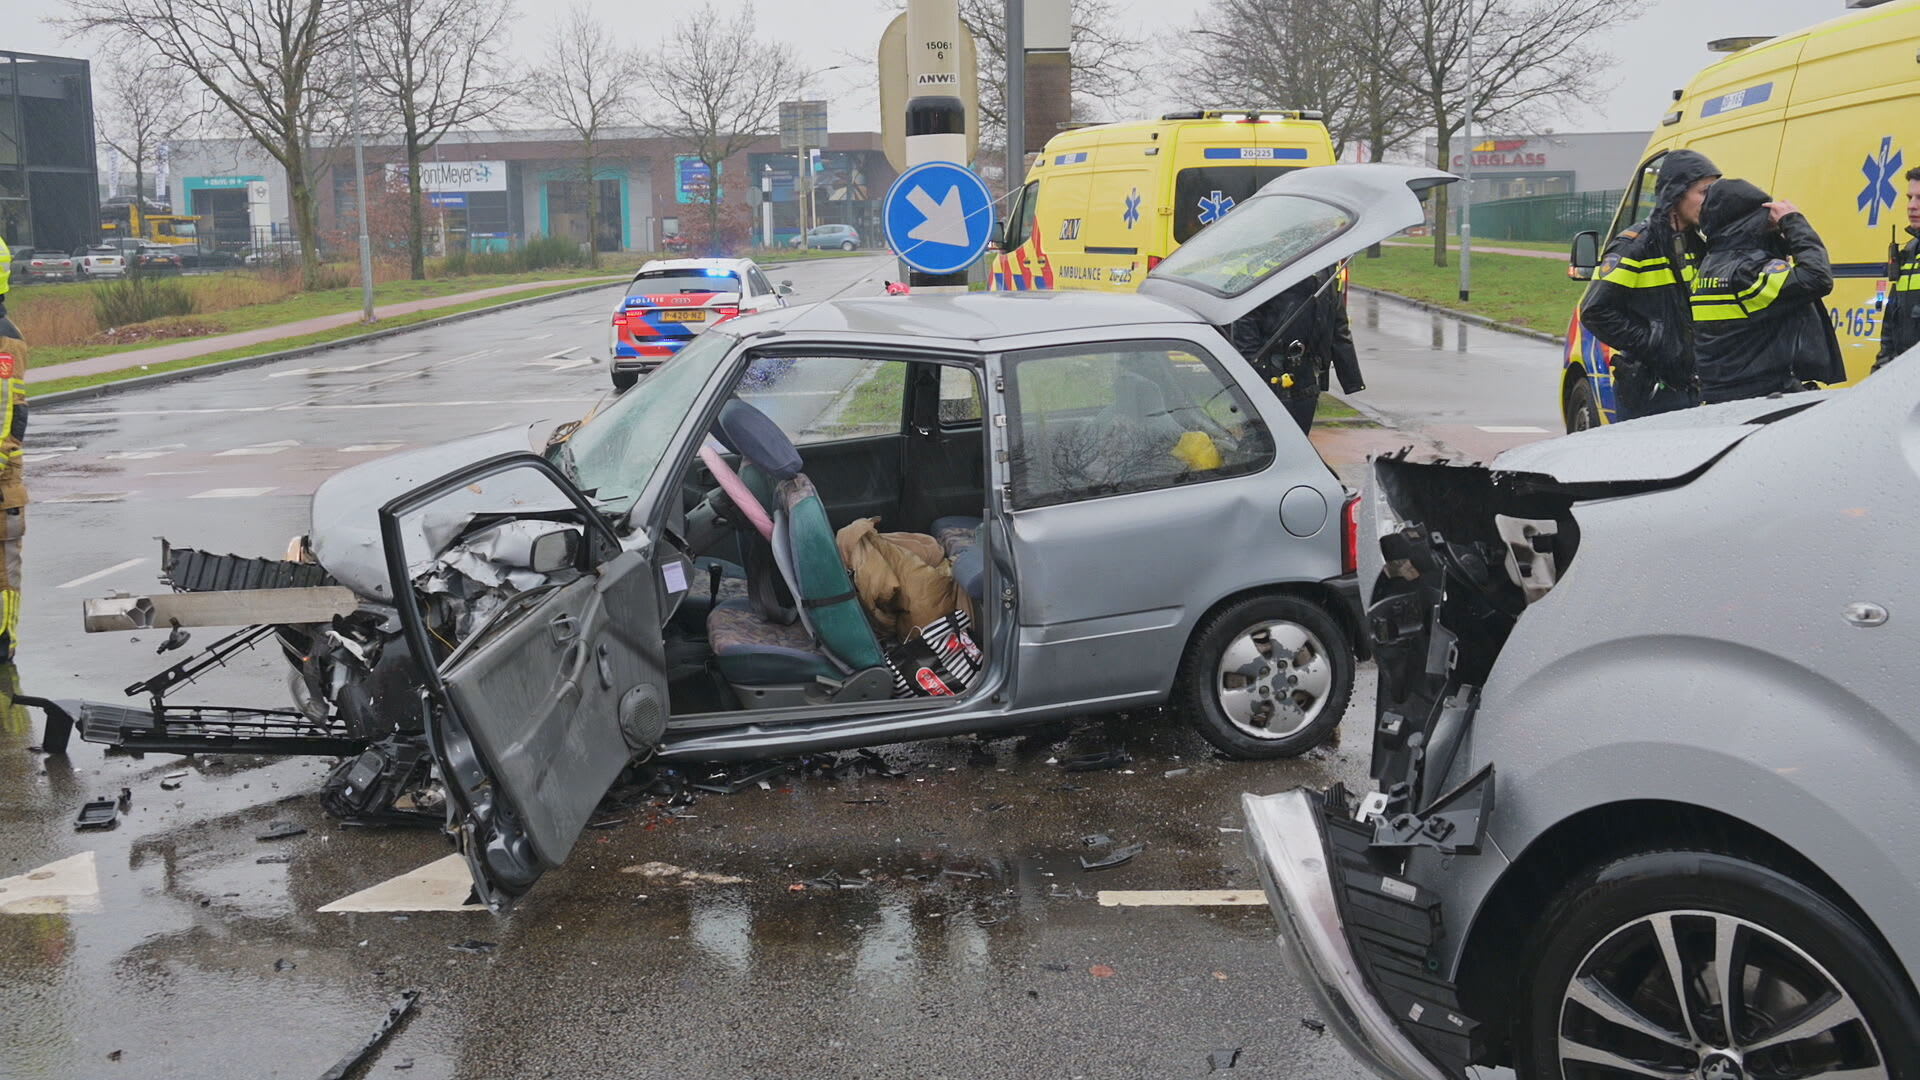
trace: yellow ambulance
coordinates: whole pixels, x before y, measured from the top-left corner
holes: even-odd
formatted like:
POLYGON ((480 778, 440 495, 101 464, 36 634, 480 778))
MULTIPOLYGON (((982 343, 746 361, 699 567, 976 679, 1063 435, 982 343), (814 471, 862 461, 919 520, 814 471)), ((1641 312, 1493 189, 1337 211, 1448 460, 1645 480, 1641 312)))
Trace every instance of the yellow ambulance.
MULTIPOLYGON (((1748 46, 1701 71, 1685 89, 1677 92, 1627 189, 1609 235, 1617 234, 1650 214, 1660 160, 1672 149, 1686 148, 1704 152, 1727 177, 1745 179, 1799 206, 1830 249, 1836 287, 1826 301, 1853 381, 1866 376, 1874 359, 1887 289, 1889 246, 1906 242, 1905 171, 1920 163, 1920 0, 1896 0, 1748 46)), ((1607 348, 1581 326, 1577 310, 1569 327, 1563 361, 1562 405, 1568 431, 1612 421, 1615 412, 1607 348)), ((1575 241, 1570 276, 1586 281, 1605 239, 1587 233, 1575 241)))
POLYGON ((1080 289, 1131 291, 1152 267, 1201 227, 1219 219, 1273 178, 1301 167, 1334 163, 1331 139, 1318 113, 1298 110, 1242 109, 1176 112, 1151 120, 1092 126, 1064 132, 1049 141, 1006 208, 1002 250, 992 258, 990 287, 997 290, 1080 289))

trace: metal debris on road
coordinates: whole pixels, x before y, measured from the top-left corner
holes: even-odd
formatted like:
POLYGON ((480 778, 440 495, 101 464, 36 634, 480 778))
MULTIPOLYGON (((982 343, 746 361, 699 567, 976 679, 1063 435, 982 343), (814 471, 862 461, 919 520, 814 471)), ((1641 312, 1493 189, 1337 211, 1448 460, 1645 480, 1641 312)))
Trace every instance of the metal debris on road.
POLYGON ((497 943, 473 939, 468 939, 463 941, 454 943, 447 947, 453 950, 477 954, 489 953, 497 949, 497 943))
POLYGON ((179 790, 185 778, 189 775, 187 771, 184 770, 168 774, 161 779, 160 784, 161 789, 166 791, 179 790))
POLYGON ((1066 772, 1086 772, 1113 769, 1132 764, 1134 760, 1126 750, 1119 748, 1071 757, 1058 759, 1059 767, 1066 772))
POLYGON ((295 970, 297 965, 294 961, 284 958, 278 958, 273 965, 273 969, 277 972, 283 972, 295 970))
POLYGON ((257 841, 271 841, 289 838, 305 834, 308 829, 290 822, 278 821, 270 824, 265 832, 256 836, 257 841))
POLYGON ((1078 860, 1084 871, 1096 871, 1118 867, 1131 861, 1147 846, 1142 842, 1115 849, 1105 857, 1097 859, 1090 859, 1084 855, 1078 860))
POLYGON ((1208 1073, 1234 1069, 1237 1063, 1237 1059, 1241 1052, 1241 1048, 1232 1048, 1228 1049, 1216 1049, 1208 1054, 1208 1073))
MULTIPOLYGON (((343 1058, 321 1076, 319 1080, 344 1080, 372 1057, 411 1013, 422 993, 419 989, 410 988, 403 991, 389 1003, 386 1017, 357 1050, 343 1058)), ((412 1062, 409 1058, 402 1067, 411 1067, 412 1062)))
POLYGON ((76 830, 103 830, 115 828, 118 818, 118 805, 114 799, 95 799, 84 804, 76 819, 76 830))
POLYGON ((1301 1017, 1301 1024, 1302 1027, 1317 1034, 1324 1034, 1326 1030, 1326 1026, 1324 1022, 1312 1017, 1301 1017))

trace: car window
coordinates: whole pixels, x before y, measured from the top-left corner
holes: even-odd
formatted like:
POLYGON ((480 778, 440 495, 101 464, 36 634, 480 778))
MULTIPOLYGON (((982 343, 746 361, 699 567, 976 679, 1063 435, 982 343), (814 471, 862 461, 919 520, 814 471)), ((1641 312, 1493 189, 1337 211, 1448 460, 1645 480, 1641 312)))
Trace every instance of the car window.
POLYGON ((1182 169, 1176 179, 1175 194, 1174 241, 1183 244, 1204 226, 1224 216, 1238 205, 1245 202, 1268 182, 1297 168, 1290 166, 1262 166, 1233 165, 1182 169))
POLYGON ((761 355, 754 358, 743 373, 735 391, 736 397, 761 409, 798 445, 804 445, 901 433, 905 408, 908 365, 905 361, 871 359, 858 356, 821 356, 761 355))
POLYGON ((1665 157, 1664 151, 1648 159, 1634 177, 1605 241, 1629 229, 1636 223, 1650 216, 1656 196, 1658 171, 1665 157))
POLYGON ((1198 232, 1158 272, 1163 277, 1181 280, 1229 297, 1243 294, 1273 274, 1346 231, 1356 221, 1351 213, 1323 200, 1301 195, 1283 194, 1252 200, 1235 213, 1235 228, 1198 232))
POLYGON ((698 336, 658 370, 575 431, 557 454, 564 472, 587 494, 617 510, 628 509, 661 461, 680 421, 686 416, 715 367, 724 359, 739 339, 721 331, 711 330, 698 336))
POLYGON ((939 422, 943 427, 978 425, 983 416, 979 382, 968 369, 952 366, 942 366, 940 370, 940 387, 939 422))
POLYGON ((719 270, 664 270, 639 273, 629 287, 626 296, 735 292, 742 290, 739 279, 731 272, 719 270))
POLYGON ((1031 237, 1038 204, 1039 182, 1035 181, 1025 185, 1018 197, 1019 203, 1011 220, 1006 239, 1007 246, 1012 247, 1020 245, 1031 237))
POLYGON ((754 268, 748 272, 749 279, 755 293, 762 295, 773 293, 774 289, 761 270, 754 268))
POLYGON ((1131 342, 1112 346, 1077 346, 1035 350, 1009 355, 1010 466, 1015 508, 1025 509, 1227 478, 1259 471, 1274 459, 1274 443, 1263 421, 1225 371, 1202 348, 1185 342, 1131 342))

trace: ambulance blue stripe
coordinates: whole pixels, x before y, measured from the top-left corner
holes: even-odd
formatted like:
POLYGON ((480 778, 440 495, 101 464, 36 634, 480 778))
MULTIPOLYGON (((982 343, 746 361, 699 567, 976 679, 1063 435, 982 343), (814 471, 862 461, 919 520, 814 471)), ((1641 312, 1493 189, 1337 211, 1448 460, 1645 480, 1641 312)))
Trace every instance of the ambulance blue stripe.
POLYGON ((1203 153, 1204 158, 1216 160, 1306 160, 1309 155, 1307 149, 1295 147, 1249 147, 1243 148, 1225 147, 1223 148, 1206 148, 1203 153))
POLYGON ((1702 119, 1710 118, 1724 113, 1764 103, 1770 100, 1774 83, 1768 82, 1719 96, 1706 102, 1701 109, 1700 115, 1702 119))
POLYGON ((1088 160, 1090 152, 1078 152, 1067 154, 1063 154, 1056 156, 1054 163, 1058 165, 1082 163, 1088 160))

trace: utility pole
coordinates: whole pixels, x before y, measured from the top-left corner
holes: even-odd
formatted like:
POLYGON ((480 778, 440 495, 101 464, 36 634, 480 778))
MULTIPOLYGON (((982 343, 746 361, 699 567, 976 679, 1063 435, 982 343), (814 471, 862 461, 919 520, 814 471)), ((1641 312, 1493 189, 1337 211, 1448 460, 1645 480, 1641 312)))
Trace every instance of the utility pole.
POLYGON ((763 174, 761 182, 761 201, 763 236, 763 246, 770 250, 773 246, 772 197, 772 171, 770 165, 763 165, 763 174))
POLYGON ((1473 37, 1470 31, 1466 44, 1465 62, 1466 72, 1466 103, 1463 136, 1465 144, 1465 163, 1463 171, 1461 224, 1459 229, 1460 247, 1460 273, 1458 297, 1461 302, 1469 302, 1471 287, 1471 250, 1472 236, 1471 215, 1474 199, 1473 169, 1475 146, 1473 134, 1473 116, 1475 109, 1476 74, 1473 57, 1473 37))
MULTIPOLYGON (((910 97, 906 105, 905 144, 908 167, 935 162, 950 162, 964 166, 967 162, 966 108, 958 94, 962 85, 958 67, 960 28, 957 0, 907 0, 907 74, 910 97)), ((932 274, 909 268, 908 283, 915 290, 960 291, 966 288, 969 273, 932 274)))
POLYGON ((358 236, 363 301, 362 322, 375 322, 373 268, 369 233, 364 151, 360 104, 360 87, 365 72, 360 50, 359 34, 356 28, 353 40, 354 72, 351 108, 352 114, 351 124, 353 129, 358 236))
POLYGON ((1024 181, 1026 72, 1025 21, 1024 0, 1005 0, 1005 47, 1007 66, 1005 81, 1005 128, 1006 134, 1005 191, 1009 193, 1020 187, 1024 181))

